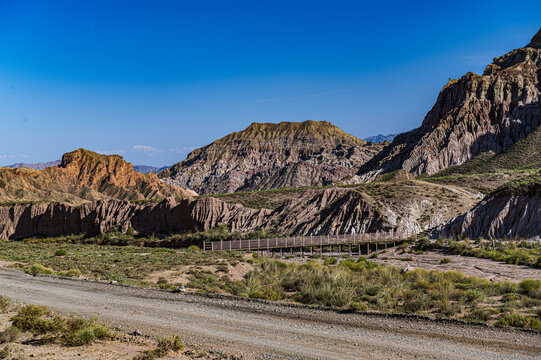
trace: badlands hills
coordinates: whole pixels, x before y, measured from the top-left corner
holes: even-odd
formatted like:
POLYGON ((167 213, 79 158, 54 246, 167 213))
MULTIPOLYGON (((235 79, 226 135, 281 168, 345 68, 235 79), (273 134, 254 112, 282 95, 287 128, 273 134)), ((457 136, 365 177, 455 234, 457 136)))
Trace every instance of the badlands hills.
POLYGON ((140 174, 118 155, 107 156, 80 149, 64 155, 59 165, 36 171, 25 169, 0 169, 0 201, 8 202, 0 210, 1 233, 3 238, 13 238, 81 233, 97 234, 117 225, 124 230, 132 228, 141 233, 202 231, 226 223, 232 230, 273 229, 286 234, 329 234, 385 230, 408 233, 430 231, 433 236, 535 237, 541 235, 536 221, 541 213, 540 183, 541 159, 541 104, 541 29, 528 45, 494 59, 482 75, 470 73, 445 85, 419 128, 396 136, 392 142, 371 143, 348 134, 326 121, 254 123, 242 131, 232 133, 190 153, 186 159, 157 174, 140 174), (45 201, 49 203, 13 204, 22 201, 45 201), (69 227, 58 225, 69 218, 69 227))

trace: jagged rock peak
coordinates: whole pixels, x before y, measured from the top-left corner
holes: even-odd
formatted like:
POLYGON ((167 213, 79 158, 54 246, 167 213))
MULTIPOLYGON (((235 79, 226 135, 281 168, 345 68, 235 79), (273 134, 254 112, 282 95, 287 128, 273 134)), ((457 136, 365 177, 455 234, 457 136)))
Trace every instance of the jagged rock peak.
POLYGON ((530 47, 534 48, 541 49, 541 27, 540 29, 530 42, 526 47, 530 47))
POLYGON ((59 166, 64 168, 70 164, 91 163, 96 162, 105 163, 109 163, 112 161, 116 161, 123 160, 123 157, 119 155, 105 155, 81 148, 64 154, 63 154, 61 162, 59 166))

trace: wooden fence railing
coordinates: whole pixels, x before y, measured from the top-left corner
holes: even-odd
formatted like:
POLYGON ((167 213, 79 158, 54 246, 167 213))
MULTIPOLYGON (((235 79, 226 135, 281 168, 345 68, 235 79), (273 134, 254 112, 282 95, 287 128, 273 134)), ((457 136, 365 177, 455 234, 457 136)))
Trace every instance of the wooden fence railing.
POLYGON ((311 236, 297 236, 277 238, 249 239, 220 241, 208 241, 204 242, 204 250, 245 250, 249 251, 254 250, 264 250, 286 248, 295 248, 316 247, 336 245, 348 245, 375 244, 395 242, 400 241, 409 237, 403 233, 398 234, 390 231, 388 232, 367 233, 359 234, 325 235, 311 236))

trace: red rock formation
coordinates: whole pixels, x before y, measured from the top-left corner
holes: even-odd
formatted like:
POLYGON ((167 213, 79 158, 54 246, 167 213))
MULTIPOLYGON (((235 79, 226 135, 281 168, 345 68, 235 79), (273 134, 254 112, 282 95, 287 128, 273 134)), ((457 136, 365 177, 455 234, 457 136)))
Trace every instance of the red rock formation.
POLYGON ((80 149, 63 155, 60 165, 36 171, 28 169, 18 169, 0 168, 0 201, 22 201, 26 200, 37 201, 47 200, 76 204, 110 198, 128 200, 136 200, 174 196, 194 196, 193 192, 162 182, 155 173, 143 174, 134 171, 133 166, 118 155, 105 156, 84 149, 80 149))

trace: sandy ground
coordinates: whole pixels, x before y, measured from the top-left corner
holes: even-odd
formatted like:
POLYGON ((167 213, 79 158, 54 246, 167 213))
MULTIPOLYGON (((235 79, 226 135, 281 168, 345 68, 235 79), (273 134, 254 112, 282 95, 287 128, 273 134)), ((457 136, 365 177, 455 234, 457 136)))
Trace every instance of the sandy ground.
POLYGON ((421 254, 398 253, 393 250, 380 254, 378 258, 369 259, 370 261, 381 264, 402 268, 408 265, 412 268, 421 268, 429 270, 434 269, 442 271, 452 270, 461 272, 469 275, 497 281, 506 280, 515 282, 519 282, 525 279, 541 279, 541 269, 526 266, 509 264, 486 259, 471 257, 465 257, 458 255, 450 255, 439 252, 431 251, 421 254), (451 259, 451 263, 441 264, 443 258, 451 259), (411 258, 411 260, 401 260, 401 259, 411 258))
POLYGON ((17 271, 0 269, 0 288, 2 293, 16 301, 45 305, 56 311, 83 316, 95 316, 115 327, 121 326, 127 332, 137 328, 144 333, 156 336, 177 333, 181 335, 188 344, 200 344, 206 348, 229 352, 247 359, 275 358, 304 359, 538 359, 541 352, 540 334, 536 333, 447 322, 439 322, 409 318, 405 319, 375 315, 345 313, 292 306, 286 304, 257 302, 222 297, 214 298, 184 293, 176 294, 147 289, 126 287, 86 281, 67 280, 50 277, 33 277, 17 271))

